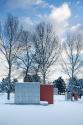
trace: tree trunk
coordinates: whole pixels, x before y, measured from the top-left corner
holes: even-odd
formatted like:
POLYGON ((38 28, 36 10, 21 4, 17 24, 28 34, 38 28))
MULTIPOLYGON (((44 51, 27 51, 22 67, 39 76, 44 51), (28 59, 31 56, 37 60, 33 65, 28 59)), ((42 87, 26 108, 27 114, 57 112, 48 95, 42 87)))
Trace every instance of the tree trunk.
POLYGON ((46 75, 45 71, 43 74, 43 84, 46 84, 46 79, 45 81, 46 75))
POLYGON ((10 93, 11 89, 10 91, 11 78, 11 64, 9 64, 9 69, 8 82, 9 82, 8 85, 7 98, 9 101, 10 99, 10 93))
POLYGON ((72 70, 72 81, 74 76, 73 73, 73 68, 72 70))
POLYGON ((26 73, 26 77, 28 74, 28 68, 27 66, 26 73))
POLYGON ((7 94, 7 99, 10 100, 10 91, 8 91, 7 94))
POLYGON ((74 84, 74 80, 73 82, 74 78, 74 72, 72 68, 72 84, 74 84))

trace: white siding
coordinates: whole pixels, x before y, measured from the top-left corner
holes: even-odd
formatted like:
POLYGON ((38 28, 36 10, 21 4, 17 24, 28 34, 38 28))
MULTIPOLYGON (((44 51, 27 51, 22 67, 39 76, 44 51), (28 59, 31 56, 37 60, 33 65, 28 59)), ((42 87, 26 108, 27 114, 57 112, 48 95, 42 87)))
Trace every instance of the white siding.
POLYGON ((15 88, 15 103, 18 104, 35 104, 36 102, 36 104, 40 103, 40 83, 38 82, 35 83, 31 82, 27 82, 25 83, 16 83, 15 88))

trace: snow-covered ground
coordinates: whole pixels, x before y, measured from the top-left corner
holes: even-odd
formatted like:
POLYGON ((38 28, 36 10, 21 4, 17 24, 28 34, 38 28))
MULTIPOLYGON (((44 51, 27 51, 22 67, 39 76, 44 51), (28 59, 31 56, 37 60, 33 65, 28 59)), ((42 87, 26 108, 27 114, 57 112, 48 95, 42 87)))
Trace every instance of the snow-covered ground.
POLYGON ((54 100, 55 103, 52 105, 45 106, 43 105, 15 105, 14 102, 14 95, 11 95, 11 100, 9 101, 6 100, 6 95, 2 94, 0 94, 0 125, 83 125, 83 96, 81 100, 77 101, 72 101, 74 102, 69 101, 65 101, 65 98, 63 94, 63 96, 55 95, 54 100))

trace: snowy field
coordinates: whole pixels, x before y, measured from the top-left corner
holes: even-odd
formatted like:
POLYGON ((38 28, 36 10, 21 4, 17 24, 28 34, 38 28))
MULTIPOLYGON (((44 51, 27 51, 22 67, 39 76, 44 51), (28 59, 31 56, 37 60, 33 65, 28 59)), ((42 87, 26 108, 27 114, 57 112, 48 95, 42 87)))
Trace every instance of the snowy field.
POLYGON ((0 94, 0 125, 83 125, 83 96, 81 100, 77 101, 72 101, 74 102, 69 101, 65 101, 65 97, 61 95, 62 96, 57 95, 55 96, 54 101, 55 103, 52 105, 45 106, 43 105, 15 105, 14 102, 14 95, 11 95, 11 100, 9 101, 6 100, 6 95, 2 94, 0 94))

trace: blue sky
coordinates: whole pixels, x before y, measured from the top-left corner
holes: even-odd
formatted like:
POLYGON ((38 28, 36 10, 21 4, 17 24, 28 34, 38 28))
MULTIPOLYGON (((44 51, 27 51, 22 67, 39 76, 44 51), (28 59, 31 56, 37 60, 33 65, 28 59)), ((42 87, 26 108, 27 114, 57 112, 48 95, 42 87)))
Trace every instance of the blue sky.
POLYGON ((50 8, 51 5, 57 7, 57 8, 61 6, 61 5, 65 3, 68 4, 68 5, 70 9, 72 14, 71 19, 72 23, 82 23, 83 19, 83 13, 82 15, 83 5, 83 0, 0 0, 0 18, 1 20, 5 18, 4 17, 8 14, 6 13, 12 13, 17 16, 20 17, 29 17, 33 19, 33 17, 37 17, 37 15, 42 14, 42 15, 45 14, 49 14, 51 12, 52 8, 50 8), (78 17, 79 18, 74 18, 74 17, 78 17))
POLYGON ((50 21, 54 26, 55 29, 59 31, 57 32, 62 34, 62 30, 63 32, 63 33, 70 30, 77 31, 75 30, 80 31, 80 29, 82 33, 83 23, 83 13, 82 15, 83 7, 83 0, 0 0, 0 20, 3 22, 8 13, 12 13, 13 15, 18 17, 21 23, 26 26, 27 25, 33 26, 34 23, 37 23, 42 20, 50 21), (59 26, 59 30, 58 28, 59 26), (61 26, 61 30, 60 28, 61 26))

